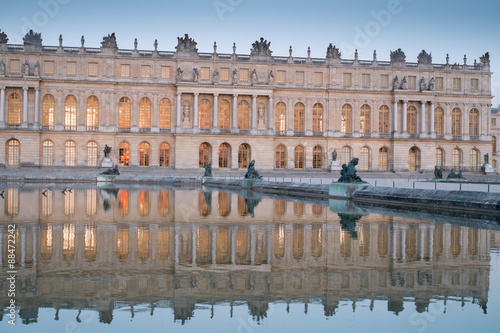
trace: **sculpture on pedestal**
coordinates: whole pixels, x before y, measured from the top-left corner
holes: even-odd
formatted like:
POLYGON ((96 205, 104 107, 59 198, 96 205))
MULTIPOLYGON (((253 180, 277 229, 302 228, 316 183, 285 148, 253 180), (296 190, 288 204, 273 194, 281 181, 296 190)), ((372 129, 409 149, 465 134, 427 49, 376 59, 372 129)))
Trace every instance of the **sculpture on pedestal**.
POLYGON ((344 164, 342 165, 341 176, 338 180, 338 182, 345 183, 352 183, 363 182, 361 178, 357 176, 355 166, 359 163, 359 159, 357 158, 353 158, 349 163, 348 165, 344 164))
POLYGON ((336 161, 337 157, 337 152, 335 149, 332 153, 332 161, 336 161))
POLYGON ((212 162, 207 163, 204 167, 205 171, 203 177, 212 177, 212 162))
POLYGON ((447 179, 459 179, 463 178, 462 174, 462 170, 459 170, 459 174, 455 173, 454 168, 452 168, 448 176, 447 175, 447 179))
POLYGON ((262 178, 259 173, 260 172, 256 171, 254 166, 255 164, 255 160, 252 160, 249 165, 248 168, 247 172, 244 177, 246 179, 258 179, 262 178))
POLYGON ((104 175, 120 175, 119 171, 118 170, 118 165, 116 165, 112 168, 110 168, 105 171, 99 174, 104 175))
POLYGON ((111 152, 112 147, 111 147, 106 144, 103 151, 105 156, 105 157, 109 157, 109 153, 111 152))
POLYGON ((438 168, 439 167, 435 166, 434 173, 434 179, 442 179, 443 177, 443 169, 442 167, 438 168))

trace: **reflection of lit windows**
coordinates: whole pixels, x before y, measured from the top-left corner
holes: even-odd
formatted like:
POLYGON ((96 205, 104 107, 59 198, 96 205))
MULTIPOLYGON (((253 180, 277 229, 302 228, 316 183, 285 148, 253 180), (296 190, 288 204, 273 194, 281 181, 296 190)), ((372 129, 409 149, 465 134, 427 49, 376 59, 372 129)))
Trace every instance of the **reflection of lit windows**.
MULTIPOLYGON (((322 253, 322 227, 314 224, 311 230, 311 252, 313 257, 320 257, 322 253)), ((313 206, 313 211, 315 207, 321 207, 322 209, 322 206, 313 206)))
POLYGON ((248 214, 248 208, 244 198, 240 195, 238 195, 238 212, 240 216, 247 216, 248 214))
POLYGON ((231 240, 230 231, 228 227, 217 227, 216 242, 216 264, 231 264, 231 240))
POLYGON ((205 216, 209 215, 211 211, 211 206, 206 202, 209 200, 205 200, 205 195, 209 195, 211 194, 206 194, 202 191, 199 191, 198 198, 198 211, 200 216, 205 216))
POLYGON ((52 258, 53 252, 53 229, 52 224, 48 224, 46 225, 42 225, 41 228, 40 233, 40 237, 41 241, 40 248, 41 259, 44 260, 49 260, 52 258))
POLYGON ((120 261, 124 261, 128 258, 129 250, 129 231, 128 227, 119 227, 117 231, 117 254, 118 258, 120 261))
POLYGON ((129 191, 120 189, 118 192, 118 211, 121 216, 126 216, 128 215, 129 207, 129 191))
POLYGON ((92 216, 96 214, 97 208, 97 190, 95 189, 87 189, 86 192, 86 211, 87 215, 92 216))
POLYGON ((139 214, 142 216, 147 216, 149 213, 149 190, 139 190, 139 196, 138 200, 139 204, 139 214))
POLYGON ((459 226, 452 226, 451 229, 451 244, 450 246, 452 255, 457 256, 460 254, 461 250, 461 227, 459 226))
POLYGON ((211 263, 211 233, 209 227, 203 226, 198 228, 197 232, 196 243, 196 264, 207 264, 211 263))
POLYGON ((137 239, 138 248, 137 253, 138 258, 144 260, 149 258, 149 245, 150 231, 148 226, 142 226, 138 228, 137 239))
POLYGON ((274 200, 274 211, 276 215, 284 215, 286 211, 286 202, 281 200, 274 200))
POLYGON ((250 264, 249 247, 249 236, 250 236, 248 228, 241 227, 236 231, 235 240, 236 260, 236 264, 250 264))
POLYGON ((359 255, 361 256, 365 256, 365 257, 369 255, 370 241, 370 231, 369 227, 365 226, 361 227, 360 226, 359 241, 359 255))
POLYGON ((340 248, 341 256, 344 257, 350 257, 351 255, 351 237, 346 230, 341 230, 340 237, 340 248))
POLYGON ((380 224, 378 231, 378 238, 377 242, 378 248, 378 252, 379 256, 386 256, 388 253, 388 236, 389 238, 388 232, 388 228, 381 225, 380 224))
POLYGON ((75 212, 75 198, 73 190, 72 192, 66 191, 64 195, 64 214, 68 216, 73 215, 75 212))
POLYGON ((469 253, 474 255, 478 253, 478 229, 469 228, 468 233, 468 249, 469 253))
POLYGON ((168 215, 169 209, 169 191, 167 190, 159 190, 158 195, 158 208, 160 216, 164 216, 168 215))
POLYGON ((89 261, 94 261, 96 260, 97 252, 97 228, 92 224, 87 224, 85 225, 84 234, 84 252, 85 258, 89 261))
POLYGON ((300 259, 303 257, 304 251, 304 229, 302 225, 294 225, 293 228, 292 237, 293 245, 293 257, 296 259, 300 259))
POLYGON ((20 192, 19 188, 8 188, 6 192, 5 200, 6 202, 6 214, 10 216, 15 216, 19 214, 19 192, 20 192))
POLYGON ((53 210, 53 191, 47 191, 46 190, 45 195, 41 195, 41 212, 42 216, 46 217, 51 215, 53 210))
POLYGON ((160 260, 164 260, 168 259, 169 255, 170 237, 170 232, 168 228, 166 227, 160 227, 157 234, 158 236, 158 257, 160 260))
POLYGON ((75 253, 75 225, 73 224, 64 224, 63 227, 63 259, 66 261, 70 261, 74 259, 75 253))
POLYGON ((230 194, 226 192, 219 192, 218 195, 218 211, 220 216, 228 216, 230 213, 231 209, 230 194))
POLYGON ((274 245, 273 249, 274 255, 276 259, 279 259, 284 257, 285 249, 285 228, 283 224, 279 224, 278 226, 275 226, 274 231, 274 242, 273 240, 274 245))

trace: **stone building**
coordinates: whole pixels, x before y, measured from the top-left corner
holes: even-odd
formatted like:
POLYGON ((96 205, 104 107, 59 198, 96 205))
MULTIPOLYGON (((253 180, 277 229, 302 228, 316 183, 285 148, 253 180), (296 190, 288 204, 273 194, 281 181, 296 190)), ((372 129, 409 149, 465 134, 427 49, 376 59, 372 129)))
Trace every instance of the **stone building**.
POLYGON ((340 163, 346 163, 355 156, 360 158, 359 169, 378 171, 431 171, 435 165, 471 171, 480 170, 484 155, 492 152, 491 117, 491 78, 489 53, 468 65, 466 56, 461 64, 434 64, 431 55, 423 50, 414 62, 408 62, 402 49, 391 52, 389 61, 378 60, 375 51, 372 60, 359 60, 356 52, 354 60, 343 59, 338 49, 330 44, 324 58, 299 57, 294 57, 291 46, 288 56, 273 56, 269 42, 262 38, 253 43, 249 54, 237 53, 235 44, 231 55, 218 53, 215 41, 212 53, 199 53, 195 41, 187 35, 178 38, 175 51, 159 51, 155 40, 154 50, 139 50, 137 39, 133 49, 119 49, 115 34, 104 37, 100 48, 86 47, 83 35, 80 47, 65 47, 61 35, 58 46, 43 46, 40 34, 31 31, 25 36, 23 45, 9 45, 6 33, 0 32, 0 140, 6 147, 0 150, 0 166, 100 166, 105 145, 113 147, 109 157, 120 166, 198 168, 212 160, 214 168, 244 169, 252 159, 257 159, 260 169, 327 169, 334 150, 338 151, 340 163))
POLYGON ((496 108, 492 108, 491 113, 491 121, 492 143, 492 157, 490 161, 495 172, 499 172, 498 171, 499 149, 497 140, 500 136, 500 105, 496 108))

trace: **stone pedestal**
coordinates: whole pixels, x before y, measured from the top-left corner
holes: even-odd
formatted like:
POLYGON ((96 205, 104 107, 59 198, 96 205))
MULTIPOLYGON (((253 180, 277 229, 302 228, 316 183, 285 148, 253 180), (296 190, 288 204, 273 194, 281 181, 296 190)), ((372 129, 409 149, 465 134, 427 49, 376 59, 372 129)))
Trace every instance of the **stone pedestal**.
POLYGON ((341 169, 341 167, 338 161, 331 161, 330 170, 329 168, 330 173, 332 171, 340 171, 341 169))
POLYGON ((352 183, 344 183, 334 182, 330 184, 329 189, 329 195, 333 197, 341 198, 346 199, 351 199, 353 194, 357 189, 370 186, 370 184, 366 182, 352 183))
POLYGON ((112 167, 114 166, 112 161, 111 158, 107 157, 104 157, 101 163, 101 167, 113 168, 112 167))
POLYGON ((246 189, 252 188, 254 184, 262 180, 260 179, 244 179, 241 181, 241 185, 243 189, 248 188, 246 189))
POLYGON ((111 183, 115 177, 119 176, 117 175, 103 175, 101 174, 97 176, 97 183, 111 183))
POLYGON ((485 174, 491 173, 495 172, 495 171, 490 163, 485 163, 482 167, 483 170, 485 174))

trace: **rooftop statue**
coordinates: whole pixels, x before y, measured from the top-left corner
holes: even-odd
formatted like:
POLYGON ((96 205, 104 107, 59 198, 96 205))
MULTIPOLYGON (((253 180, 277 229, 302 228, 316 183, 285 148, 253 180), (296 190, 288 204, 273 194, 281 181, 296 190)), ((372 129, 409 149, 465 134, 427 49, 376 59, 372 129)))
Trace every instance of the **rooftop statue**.
POLYGON ((359 163, 359 159, 357 158, 353 158, 349 163, 348 165, 344 164, 342 165, 341 176, 338 180, 338 182, 345 183, 351 183, 362 182, 361 178, 357 176, 355 166, 359 163))
POLYGON ((255 160, 252 160, 249 165, 248 168, 247 172, 244 177, 246 179, 260 179, 262 178, 259 173, 260 172, 256 171, 254 166, 255 164, 255 160))
POLYGON ((428 53, 424 50, 422 50, 420 54, 419 54, 417 58, 418 60, 418 64, 432 64, 432 58, 431 53, 428 53))
POLYGON ((487 65, 485 64, 489 65, 490 63, 490 57, 489 52, 487 52, 482 56, 480 58, 481 63, 487 65))
POLYGON ((212 177, 212 162, 207 163, 204 167, 205 171, 203 177, 212 177))
POLYGON ((392 62, 404 62, 406 61, 406 57, 404 52, 400 48, 395 51, 391 51, 390 55, 391 61, 392 62))
POLYGON ((255 41, 252 45, 251 52, 250 56, 271 56, 272 52, 270 49, 270 46, 271 42, 269 42, 262 37, 261 36, 260 40, 255 41))
POLYGON ((116 40, 115 32, 110 35, 108 33, 108 36, 103 37, 103 41, 101 43, 101 47, 104 48, 118 48, 116 40))
POLYGON ((338 51, 340 50, 330 43, 327 49, 326 56, 327 59, 340 59, 341 57, 341 53, 338 51))
POLYGON ((177 37, 178 43, 179 44, 175 47, 177 52, 198 52, 198 49, 196 48, 197 44, 194 40, 187 35, 186 33, 184 37, 177 37))
POLYGON ((7 36, 5 32, 1 32, 1 29, 0 32, 0 44, 5 44, 9 41, 8 40, 7 36))
POLYGON ((34 33, 33 30, 30 30, 29 33, 26 34, 23 39, 24 43, 25 44, 41 46, 42 44, 41 33, 34 33))
POLYGON ((119 171, 118 170, 118 165, 116 165, 112 168, 110 168, 105 171, 99 174, 104 175, 120 175, 119 171))

